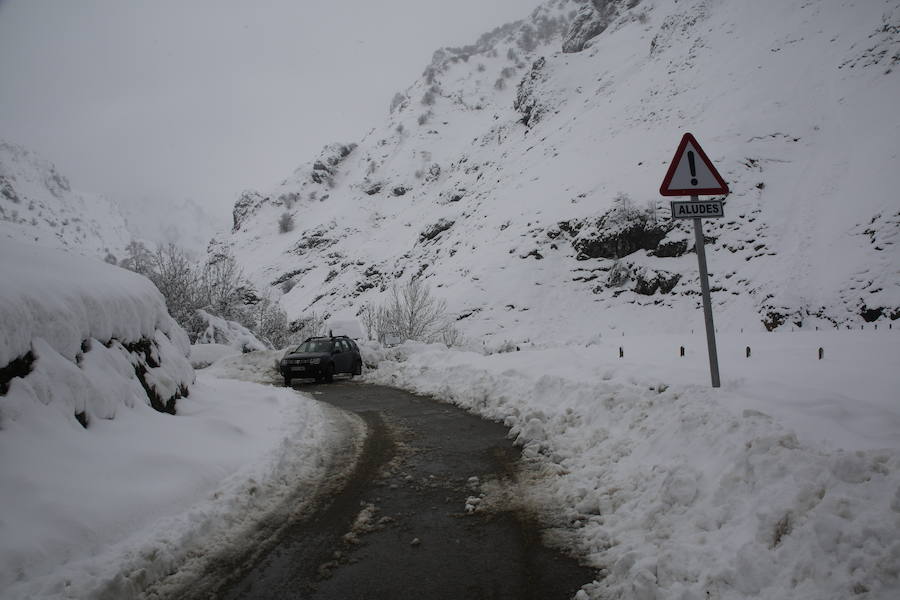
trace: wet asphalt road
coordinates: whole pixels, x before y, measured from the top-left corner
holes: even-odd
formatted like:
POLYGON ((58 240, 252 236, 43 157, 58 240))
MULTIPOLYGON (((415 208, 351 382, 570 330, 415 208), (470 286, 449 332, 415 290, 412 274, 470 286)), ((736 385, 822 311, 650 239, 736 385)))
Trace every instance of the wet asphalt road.
POLYGON ((331 384, 294 386, 338 407, 358 413, 370 428, 362 458, 343 490, 321 503, 313 516, 287 529, 275 548, 240 573, 231 572, 213 597, 225 600, 264 600, 297 599, 323 600, 486 599, 569 599, 584 584, 594 580, 594 572, 565 555, 542 545, 539 528, 531 517, 502 507, 466 513, 466 498, 479 495, 479 483, 514 479, 519 453, 506 438, 505 427, 478 418, 452 406, 390 388, 342 381, 331 384))

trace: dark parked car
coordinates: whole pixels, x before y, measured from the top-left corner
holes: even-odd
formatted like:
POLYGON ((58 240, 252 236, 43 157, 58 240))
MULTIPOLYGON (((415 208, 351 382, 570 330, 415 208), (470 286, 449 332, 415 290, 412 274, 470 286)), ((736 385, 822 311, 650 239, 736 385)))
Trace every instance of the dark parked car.
POLYGON ((290 386, 292 378, 312 378, 318 381, 333 382, 333 375, 343 373, 353 375, 359 375, 362 371, 362 361, 358 346, 351 338, 344 336, 316 337, 309 338, 285 355, 279 366, 286 386, 290 386))

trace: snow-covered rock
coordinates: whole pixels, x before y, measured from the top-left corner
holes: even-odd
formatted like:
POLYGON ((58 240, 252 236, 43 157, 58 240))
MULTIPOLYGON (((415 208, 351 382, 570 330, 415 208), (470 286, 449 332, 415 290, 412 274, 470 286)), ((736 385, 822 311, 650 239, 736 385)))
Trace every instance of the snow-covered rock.
POLYGON ((894 168, 900 148, 893 98, 900 97, 900 71, 896 70, 900 8, 891 0, 844 5, 826 0, 775 2, 685 0, 601 1, 551 0, 522 21, 493 30, 469 46, 438 50, 420 80, 394 97, 390 114, 352 149, 317 171, 314 160, 269 190, 235 205, 237 231, 222 238, 260 289, 272 289, 291 319, 312 313, 358 312, 365 304, 381 302, 393 279, 422 276, 447 303, 465 337, 494 341, 586 340, 624 325, 632 331, 687 331, 702 326, 698 303, 699 284, 690 223, 673 223, 657 190, 683 132, 693 132, 731 187, 723 218, 704 223, 717 326, 725 330, 841 327, 900 317, 898 171, 894 168), (635 213, 660 231, 646 239, 616 246, 603 218, 616 210, 635 213), (296 226, 280 234, 277 222, 287 212, 296 226))
POLYGON ((260 340, 248 329, 239 323, 213 315, 204 310, 200 309, 195 312, 196 323, 192 323, 192 329, 200 333, 194 342, 194 346, 206 344, 226 345, 235 349, 239 352, 248 352, 269 349, 269 346, 260 340))
POLYGON ((188 394, 195 375, 187 359, 189 348, 187 336, 168 314, 162 296, 149 280, 132 272, 93 259, 0 238, 0 281, 6 282, 0 289, 0 390, 4 395, 0 410, 0 420, 6 428, 20 419, 29 420, 48 408, 87 428, 93 419, 114 419, 119 408, 145 404, 164 412, 176 413, 176 400, 188 394))

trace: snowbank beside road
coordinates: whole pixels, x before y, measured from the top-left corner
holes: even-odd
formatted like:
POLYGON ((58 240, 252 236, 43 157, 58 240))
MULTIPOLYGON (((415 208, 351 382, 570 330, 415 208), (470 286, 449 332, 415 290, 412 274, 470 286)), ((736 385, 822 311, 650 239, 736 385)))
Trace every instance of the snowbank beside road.
MULTIPOLYGON (((99 598, 127 599, 176 578, 202 574, 204 562, 229 548, 263 544, 256 527, 262 521, 303 509, 327 479, 352 466, 364 428, 361 421, 290 390, 200 375, 198 382, 188 360, 188 336, 169 316, 162 296, 148 279, 102 262, 0 239, 0 529, 0 599, 99 598)), ((225 365, 215 372, 221 376, 235 375, 225 365)))
POLYGON ((549 474, 546 503, 560 507, 565 524, 575 529, 582 549, 606 577, 584 590, 594 597, 637 598, 733 599, 759 596, 771 599, 897 598, 900 588, 900 408, 895 397, 900 381, 894 362, 900 353, 900 337, 893 331, 806 334, 775 334, 719 338, 724 388, 709 389, 703 337, 654 336, 614 339, 596 346, 525 351, 487 356, 418 346, 404 362, 384 361, 367 379, 427 393, 505 423, 525 454, 542 462, 549 474), (816 360, 819 346, 827 348, 826 359, 816 360), (744 357, 747 344, 754 350, 751 359, 744 357), (682 344, 688 349, 685 359, 678 356, 682 344), (617 358, 620 345, 627 358, 617 358))
POLYGON ((0 486, 4 505, 0 524, 0 595, 4 600, 42 598, 131 597, 179 569, 179 576, 200 575, 203 562, 230 545, 241 546, 257 524, 290 498, 294 510, 313 497, 332 468, 339 472, 343 465, 332 465, 332 455, 340 446, 356 443, 350 432, 359 433, 359 425, 327 407, 290 390, 237 381, 220 380, 201 372, 189 398, 179 400, 179 417, 159 413, 141 404, 120 412, 115 421, 98 421, 87 432, 51 415, 27 426, 0 430, 0 486))
POLYGON ((114 419, 119 407, 145 403, 161 411, 174 412, 177 399, 187 394, 195 376, 187 358, 189 348, 187 336, 168 314, 163 297, 147 278, 99 261, 9 240, 0 240, 0 369, 0 423, 25 420, 43 405, 52 406, 74 423, 77 418, 85 426, 96 419, 114 419))

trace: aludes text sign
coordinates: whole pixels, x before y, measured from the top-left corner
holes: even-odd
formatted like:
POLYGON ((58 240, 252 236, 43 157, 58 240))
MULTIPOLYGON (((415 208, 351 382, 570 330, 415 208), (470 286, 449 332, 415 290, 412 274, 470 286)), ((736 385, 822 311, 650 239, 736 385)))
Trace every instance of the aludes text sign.
POLYGON ((692 219, 697 218, 713 218, 724 217, 724 200, 709 200, 707 201, 675 201, 671 202, 671 212, 672 218, 692 219))

